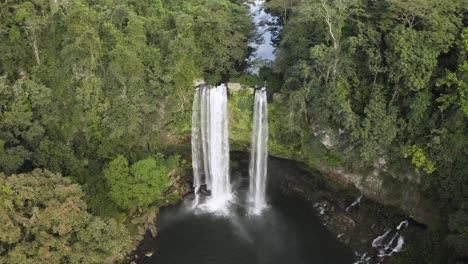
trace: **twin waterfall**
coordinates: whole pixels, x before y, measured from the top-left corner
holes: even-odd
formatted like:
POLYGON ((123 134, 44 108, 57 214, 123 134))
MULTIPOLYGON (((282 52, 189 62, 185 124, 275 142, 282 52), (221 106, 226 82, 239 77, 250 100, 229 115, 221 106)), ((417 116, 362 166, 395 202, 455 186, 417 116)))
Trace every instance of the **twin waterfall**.
MULTIPOLYGON (((229 169, 229 143, 227 93, 227 88, 224 84, 216 87, 200 86, 196 89, 193 106, 192 121, 192 160, 194 177, 195 199, 192 207, 218 212, 227 213, 229 204, 236 201, 238 192, 232 190, 229 169)), ((247 200, 249 205, 248 211, 252 214, 260 214, 263 209, 267 207, 266 196, 267 156, 268 134, 267 101, 266 91, 265 88, 255 90, 255 101, 254 106, 250 164, 249 169, 250 182, 247 200)), ((249 43, 249 47, 255 50, 246 61, 250 66, 246 71, 251 74, 258 75, 261 67, 270 65, 276 59, 272 37, 278 34, 280 27, 278 18, 267 13, 265 9, 265 0, 251 0, 246 2, 253 22, 257 29, 257 36, 249 43)))
MULTIPOLYGON (((231 186, 229 168, 229 143, 227 93, 227 88, 224 84, 216 87, 202 86, 196 89, 194 97, 192 117, 192 162, 194 177, 195 200, 193 206, 215 212, 227 212, 229 204, 234 197, 231 186)), ((265 88, 255 91, 255 96, 250 167, 250 184, 248 198, 251 213, 258 214, 267 206, 265 197, 266 193, 267 154, 268 132, 267 107, 266 91, 265 88)))

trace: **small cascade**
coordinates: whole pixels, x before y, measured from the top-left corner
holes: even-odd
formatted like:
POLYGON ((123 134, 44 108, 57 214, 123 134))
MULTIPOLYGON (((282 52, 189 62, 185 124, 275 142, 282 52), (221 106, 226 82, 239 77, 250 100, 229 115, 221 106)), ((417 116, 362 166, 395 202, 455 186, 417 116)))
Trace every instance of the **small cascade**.
POLYGON ((358 259, 357 261, 352 264, 370 264, 371 258, 372 257, 367 254, 369 253, 363 253, 362 255, 356 252, 355 253, 355 254, 358 259))
POLYGON ((228 123, 227 90, 226 85, 222 85, 215 87, 203 86, 196 89, 193 106, 192 119, 192 161, 194 177, 194 184, 195 194, 194 207, 199 207, 213 211, 225 211, 227 203, 232 197, 229 170, 229 156, 228 123), (204 185, 210 196, 202 201, 200 195, 201 189, 204 185))
POLYGON ((360 205, 360 203, 362 199, 363 195, 361 194, 353 203, 348 206, 345 210, 347 212, 352 208, 358 205, 360 205))
POLYGON ((263 89, 255 91, 254 114, 252 136, 250 164, 249 170, 250 178, 249 201, 251 205, 251 213, 258 214, 267 206, 266 199, 266 176, 267 172, 268 146, 268 135, 267 100, 266 88, 261 88, 263 89))
POLYGON ((403 220, 397 227, 393 229, 388 229, 380 236, 373 240, 372 247, 378 251, 379 263, 383 262, 384 258, 391 256, 395 253, 402 251, 404 243, 404 238, 401 233, 402 229, 408 227, 409 223, 407 220, 403 220), (388 240, 390 233, 393 233, 393 236, 388 240))

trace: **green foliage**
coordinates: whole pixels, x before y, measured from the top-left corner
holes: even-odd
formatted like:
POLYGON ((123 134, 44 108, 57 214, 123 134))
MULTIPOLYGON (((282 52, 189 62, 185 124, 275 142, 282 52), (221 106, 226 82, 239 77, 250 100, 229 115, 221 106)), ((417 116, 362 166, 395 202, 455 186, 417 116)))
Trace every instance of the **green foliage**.
POLYGON ((275 73, 272 68, 266 67, 262 67, 259 72, 259 76, 263 82, 262 83, 262 84, 258 86, 261 87, 266 84, 268 94, 274 94, 272 93, 277 92, 281 89, 282 83, 283 83, 280 75, 275 73))
POLYGON ((439 109, 443 112, 454 106, 461 109, 465 116, 468 116, 468 42, 468 28, 463 28, 459 42, 459 49, 457 71, 453 73, 451 70, 445 69, 445 76, 437 80, 436 87, 443 88, 442 95, 436 99, 436 102, 440 104, 439 109))
POLYGON ((452 232, 447 238, 448 243, 450 243, 461 256, 468 257, 468 210, 465 208, 461 208, 449 216, 449 225, 448 223, 449 228, 452 232))
MULTIPOLYGON (((312 157, 305 142, 313 142, 315 137, 329 136, 333 142, 330 152, 319 156, 322 162, 350 168, 357 171, 386 169, 395 172, 393 176, 410 175, 410 180, 422 186, 430 195, 431 199, 450 214, 459 211, 468 197, 467 129, 468 37, 466 13, 467 1, 420 0, 354 1, 341 1, 335 2, 326 0, 296 1, 271 0, 268 4, 276 14, 283 13, 284 27, 280 35, 279 54, 274 69, 283 82, 281 90, 285 99, 280 114, 273 114, 277 120, 270 121, 272 149, 280 149, 291 158, 293 152, 312 157), (283 129, 291 133, 282 135, 283 129)), ((448 232, 459 238, 461 232, 459 228, 448 232)), ((278 111, 276 105, 269 113, 278 111)), ((447 213, 443 221, 448 224, 447 213)))
MULTIPOLYGON (((227 0, 167 1, 139 2, 131 1, 121 2, 111 0, 102 2, 76 1, 22 3, 10 2, 0 3, 0 49, 4 51, 0 57, 0 75, 7 76, 1 80, 2 116, 2 127, 10 133, 15 125, 20 131, 11 136, 1 134, 4 147, 0 159, 0 168, 9 174, 20 170, 23 165, 31 161, 43 137, 54 143, 42 145, 41 152, 54 151, 45 147, 59 149, 67 146, 72 148, 74 156, 83 159, 96 159, 107 160, 118 154, 129 156, 146 156, 165 145, 181 142, 190 130, 190 102, 192 81, 204 73, 216 77, 216 82, 237 73, 247 54, 247 41, 252 31, 252 26, 245 6, 227 0), (28 142, 10 142, 14 139, 24 138, 24 133, 28 133, 28 142), (25 91, 12 94, 19 86, 25 91), (38 105, 29 108, 28 104, 38 105)), ((48 164, 42 156, 36 164, 56 170, 56 164, 48 164)), ((79 173, 68 168, 63 173, 79 173)))
POLYGON ((165 160, 160 157, 156 158, 152 157, 136 162, 130 166, 126 158, 120 155, 109 163, 104 170, 104 176, 103 176, 110 188, 110 196, 115 203, 122 209, 128 209, 134 207, 140 207, 145 208, 156 202, 162 202, 165 198, 164 194, 173 183, 168 175, 169 171, 165 160))
POLYGON ((362 120, 361 127, 351 134, 355 139, 353 146, 357 147, 360 154, 360 161, 364 164, 372 164, 376 157, 386 156, 385 152, 392 143, 397 134, 397 123, 396 121, 397 117, 395 109, 390 109, 386 106, 385 99, 379 92, 375 92, 371 96, 369 103, 364 110, 366 117, 362 120))
POLYGON ((441 242, 444 238, 445 234, 445 230, 436 230, 430 229, 423 232, 417 232, 411 233, 404 237, 408 237, 405 243, 405 250, 392 256, 392 263, 404 264, 407 263, 435 264, 442 263, 457 263, 456 256, 453 252, 445 250, 445 248, 441 246, 441 242))
POLYGON ((275 92, 280 90, 282 84, 282 80, 281 80, 279 75, 275 74, 271 68, 267 67, 262 67, 260 70, 259 75, 243 74, 239 76, 231 78, 229 82, 235 83, 239 83, 244 86, 255 88, 255 87, 260 88, 265 86, 268 87, 268 93, 271 94, 275 92))
POLYGON ((271 0, 267 2, 267 8, 272 12, 281 17, 283 21, 286 21, 290 17, 292 12, 296 11, 295 7, 297 7, 301 1, 299 0, 271 0))
MULTIPOLYGON (((248 40, 253 30, 246 7, 242 3, 227 0, 121 1, 112 0, 98 1, 0 1, 0 171, 8 175, 40 168, 70 176, 77 182, 81 183, 86 194, 86 205, 82 200, 81 188, 75 204, 67 203, 72 212, 64 212, 64 218, 74 222, 60 225, 61 201, 52 200, 47 212, 54 223, 32 228, 20 227, 21 231, 34 229, 36 233, 18 238, 19 217, 5 218, 2 210, 7 207, 0 206, 0 256, 10 263, 82 263, 113 262, 106 257, 123 252, 121 244, 126 231, 113 220, 98 219, 88 214, 86 209, 100 216, 111 217, 119 221, 128 219, 128 211, 122 210, 137 207, 144 209, 155 202, 160 205, 180 199, 179 186, 173 186, 173 178, 185 174, 188 164, 177 155, 166 160, 160 157, 146 158, 150 155, 186 141, 190 132, 190 117, 193 80, 204 75, 214 76, 213 82, 219 82, 239 73, 248 51, 248 40)), ((11 203, 11 188, 0 182, 0 203, 11 203)), ((27 218, 34 216, 50 204, 42 204, 27 214, 27 218)))
POLYGON ((282 157, 292 157, 292 156, 300 146, 300 141, 299 143, 300 136, 297 132, 290 127, 289 123, 285 118, 285 113, 287 110, 283 103, 285 101, 280 101, 268 104, 269 126, 269 134, 268 149, 270 154, 282 157))
POLYGON ((60 175, 40 170, 36 170, 27 174, 13 175, 9 177, 0 177, 0 200, 2 204, 0 208, 0 261, 7 263, 101 263, 109 258, 118 258, 128 242, 128 234, 124 226, 111 219, 102 219, 89 214, 86 210, 86 204, 83 199, 83 193, 79 185, 72 184, 70 180, 60 175))
POLYGON ((416 167, 416 173, 420 173, 420 169, 422 168, 427 174, 431 174, 432 173, 436 170, 434 162, 433 162, 427 158, 422 149, 416 145, 411 145, 405 152, 403 156, 405 158, 411 157, 411 163, 415 165, 416 167))
POLYGON ((341 166, 343 163, 339 156, 335 154, 331 153, 327 155, 326 154, 325 159, 326 165, 330 168, 335 168, 341 166))
POLYGON ((245 85, 245 86, 254 88, 255 87, 263 87, 264 84, 262 79, 259 76, 255 75, 245 74, 238 77, 232 78, 231 78, 230 82, 236 83, 240 83, 241 85, 245 85))
POLYGON ((8 174, 14 173, 20 169, 24 162, 32 160, 34 148, 37 148, 48 127, 53 127, 55 122, 54 117, 55 111, 51 99, 51 90, 41 85, 29 80, 21 80, 13 85, 9 85, 5 78, 0 78, 0 107, 2 110, 0 113, 0 170, 8 174))
POLYGON ((231 149, 236 150, 245 150, 250 149, 252 126, 253 104, 254 103, 252 94, 250 90, 243 90, 238 92, 234 92, 229 90, 228 111, 229 109, 229 138, 231 145, 231 149))
POLYGON ((34 153, 33 158, 33 163, 34 167, 41 168, 46 168, 53 172, 61 172, 66 175, 75 176, 80 175, 80 162, 74 155, 73 149, 69 146, 65 145, 60 142, 43 139, 40 143, 34 153))
MULTIPOLYGON (((417 4, 405 1, 393 0, 382 3, 351 1, 343 1, 336 5, 330 5, 329 1, 317 0, 293 5, 281 36, 280 50, 276 68, 284 80, 283 91, 289 98, 290 109, 282 122, 289 122, 289 126, 297 131, 306 130, 305 134, 328 132, 335 141, 335 147, 342 159, 357 169, 375 165, 378 158, 384 158, 391 163, 401 159, 407 145, 423 146, 418 150, 407 151, 406 155, 413 158, 413 164, 429 173, 435 172, 435 163, 441 166, 441 152, 448 152, 450 147, 444 146, 439 136, 437 143, 422 140, 439 131, 448 131, 444 135, 467 142, 459 137, 467 129, 462 126, 467 123, 460 115, 464 110, 465 67, 466 57, 464 42, 466 32, 461 26, 463 21, 457 14, 462 8, 461 2, 446 4, 442 1, 419 0, 417 4), (449 63, 444 56, 449 51, 460 54, 458 71, 443 69, 444 65, 449 63), (447 72, 446 76, 434 81, 441 70, 447 72), (443 116, 433 109, 431 104, 438 104, 443 116), (460 40, 455 40, 460 32, 460 40)), ((274 1, 273 5, 286 7, 288 2, 274 1)), ((434 186, 437 181, 428 176, 429 185, 434 186)), ((463 157, 461 152, 450 156, 463 157)))

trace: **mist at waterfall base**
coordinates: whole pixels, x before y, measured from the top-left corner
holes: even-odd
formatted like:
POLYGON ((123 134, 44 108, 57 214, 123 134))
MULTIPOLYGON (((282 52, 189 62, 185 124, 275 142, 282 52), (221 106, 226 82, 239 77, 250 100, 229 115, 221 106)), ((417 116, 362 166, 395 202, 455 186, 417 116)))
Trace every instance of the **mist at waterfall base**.
POLYGON ((249 171, 249 154, 239 153, 239 158, 233 153, 231 158, 238 163, 238 168, 231 172, 232 188, 238 199, 232 202, 230 213, 226 215, 221 215, 200 210, 194 210, 191 206, 193 196, 188 196, 181 205, 163 209, 158 219, 158 235, 157 250, 151 258, 144 258, 138 263, 151 264, 270 264, 353 263, 353 252, 337 241, 335 237, 325 228, 309 203, 302 198, 292 195, 286 195, 278 189, 285 172, 297 173, 298 168, 291 166, 291 162, 274 158, 268 158, 268 184, 266 192, 270 207, 259 215, 252 215, 248 213, 249 171))

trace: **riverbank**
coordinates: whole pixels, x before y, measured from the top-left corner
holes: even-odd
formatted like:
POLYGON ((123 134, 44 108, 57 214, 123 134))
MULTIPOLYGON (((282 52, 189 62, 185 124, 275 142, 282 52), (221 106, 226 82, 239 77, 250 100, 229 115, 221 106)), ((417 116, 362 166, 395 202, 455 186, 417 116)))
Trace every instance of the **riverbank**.
POLYGON ((127 247, 126 254, 126 263, 134 263, 146 256, 150 256, 154 254, 156 250, 158 232, 157 223, 159 214, 161 208, 172 206, 179 204, 188 193, 192 192, 191 184, 192 178, 191 176, 177 176, 176 182, 169 192, 172 193, 178 193, 180 198, 169 202, 161 207, 157 207, 155 206, 143 213, 139 214, 131 219, 127 226, 133 231, 132 243, 127 247))
MULTIPOLYGON (((404 242, 401 246, 405 248, 414 248, 417 242, 412 238, 421 237, 424 233, 425 228, 414 221, 401 210, 395 207, 382 205, 361 195, 358 189, 350 185, 345 185, 331 181, 328 177, 302 163, 270 156, 268 170, 268 188, 270 193, 280 192, 289 197, 296 197, 306 204, 307 211, 313 212, 320 220, 320 224, 330 231, 337 240, 352 249, 357 259, 367 259, 367 263, 377 263, 382 250, 387 246, 393 250, 398 251, 398 236, 401 236, 404 242), (393 230, 400 225, 405 225, 398 233, 397 237, 392 240, 398 231, 389 232, 382 240, 380 245, 373 245, 376 238, 385 234, 386 230, 393 230), (406 227, 406 221, 410 224, 406 227)), ((159 238, 152 236, 149 230, 138 246, 138 250, 133 253, 137 256, 131 259, 136 263, 146 256, 157 254, 159 238)), ((248 175, 249 154, 244 152, 231 152, 231 176, 236 179, 243 175, 248 175)), ((396 253, 396 257, 386 258, 385 263, 396 263, 403 258, 396 253)), ((168 208, 179 207, 175 203, 168 208)), ((191 179, 185 178, 187 184, 191 179)))

